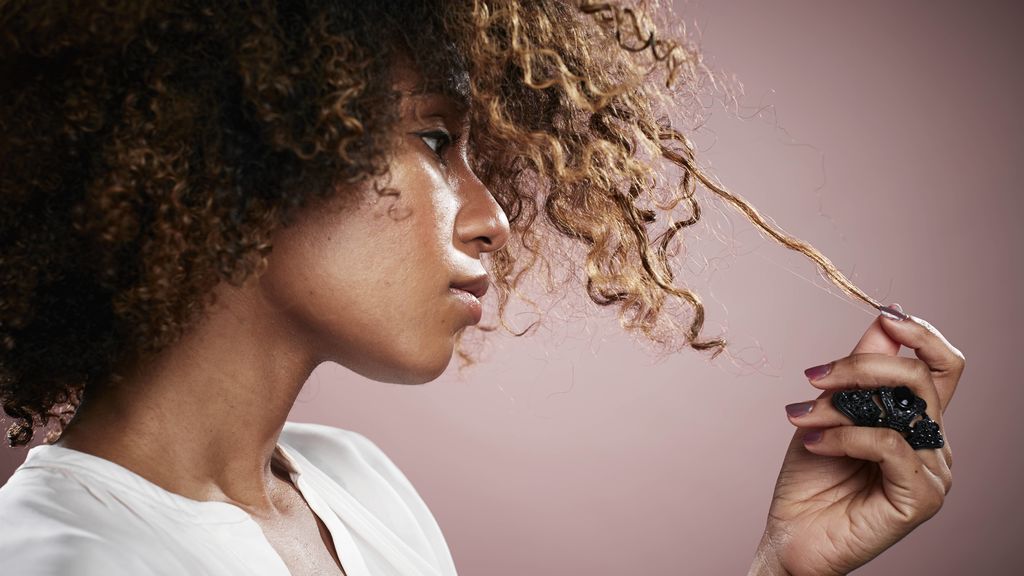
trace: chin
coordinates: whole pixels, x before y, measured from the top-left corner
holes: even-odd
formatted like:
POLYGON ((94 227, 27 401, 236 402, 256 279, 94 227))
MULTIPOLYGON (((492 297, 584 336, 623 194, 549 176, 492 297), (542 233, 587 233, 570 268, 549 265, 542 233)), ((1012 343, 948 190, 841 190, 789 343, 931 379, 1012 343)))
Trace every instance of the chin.
POLYGON ((435 380, 443 374, 450 362, 452 356, 450 352, 443 360, 437 359, 434 363, 416 367, 416 368, 405 373, 401 379, 394 382, 400 384, 423 384, 435 380))
POLYGON ((436 379, 444 373, 452 358, 453 351, 450 347, 445 355, 440 353, 429 355, 424 353, 427 351, 420 351, 420 356, 415 357, 407 356, 393 362, 379 361, 370 365, 356 366, 345 366, 365 377, 380 382, 411 385, 428 383, 436 379))

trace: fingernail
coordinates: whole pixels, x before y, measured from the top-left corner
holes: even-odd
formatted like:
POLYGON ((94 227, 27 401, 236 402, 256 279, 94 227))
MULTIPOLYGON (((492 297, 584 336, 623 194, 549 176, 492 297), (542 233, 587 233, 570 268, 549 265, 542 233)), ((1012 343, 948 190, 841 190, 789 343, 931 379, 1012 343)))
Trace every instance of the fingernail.
POLYGON ((832 368, 833 362, 828 362, 830 363, 809 368, 804 371, 806 377, 812 381, 817 380, 829 374, 832 368))
POLYGON ((823 431, 819 429, 820 430, 812 430, 806 433, 803 437, 803 444, 813 444, 818 442, 822 439, 823 431))
POLYGON ((785 410, 790 417, 800 417, 810 412, 815 404, 812 400, 803 402, 786 405, 785 410))
POLYGON ((888 306, 879 307, 880 314, 888 318, 895 321, 902 321, 910 319, 910 316, 904 313, 902 308, 898 303, 894 303, 888 306))

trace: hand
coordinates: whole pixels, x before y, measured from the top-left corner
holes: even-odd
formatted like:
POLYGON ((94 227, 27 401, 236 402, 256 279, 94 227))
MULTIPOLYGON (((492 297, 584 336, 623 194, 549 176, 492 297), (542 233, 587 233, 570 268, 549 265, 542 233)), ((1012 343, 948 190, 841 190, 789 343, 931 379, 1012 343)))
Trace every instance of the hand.
POLYGON ((942 417, 965 367, 965 357, 928 323, 916 317, 901 321, 878 316, 849 356, 835 361, 827 375, 811 381, 812 386, 825 391, 814 401, 787 406, 790 421, 798 428, 789 446, 776 486, 766 528, 752 574, 842 575, 866 563, 938 512, 951 485, 951 450, 942 417), (830 404, 833 392, 851 388, 873 389, 880 386, 906 386, 927 402, 927 415, 939 424, 946 441, 944 448, 913 450, 900 433, 885 427, 857 427, 830 404), (901 344, 915 350, 917 358, 897 357, 901 344))

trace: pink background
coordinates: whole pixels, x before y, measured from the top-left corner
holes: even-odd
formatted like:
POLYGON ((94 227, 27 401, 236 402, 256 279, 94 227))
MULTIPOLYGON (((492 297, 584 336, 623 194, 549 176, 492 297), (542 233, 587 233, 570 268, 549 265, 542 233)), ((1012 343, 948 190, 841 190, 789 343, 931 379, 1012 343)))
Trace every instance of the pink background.
MULTIPOLYGON (((761 238, 751 225, 722 205, 706 204, 704 222, 688 236, 690 259, 680 278, 706 298, 706 336, 726 333, 732 352, 711 362, 691 350, 658 362, 619 330, 612 314, 571 298, 554 303, 539 334, 527 338, 493 335, 480 364, 459 380, 454 363, 438 381, 416 388, 366 381, 331 363, 320 366, 302 392, 290 418, 356 429, 377 442, 407 474, 438 518, 461 573, 499 576, 530 574, 744 574, 759 538, 780 460, 792 432, 782 406, 817 396, 801 373, 804 368, 847 355, 874 315, 868 307, 848 300, 819 278, 810 262, 761 238)), ((743 122, 717 108, 698 140, 703 158, 723 181, 791 233, 816 245, 869 294, 933 322, 967 356, 969 365, 945 422, 955 454, 955 485, 942 512, 857 574, 1001 574, 1013 572, 1024 521, 1022 454, 1024 387, 1009 362, 1021 338, 1021 214, 1022 104, 1020 11, 1007 2, 842 2, 730 0, 679 5, 679 14, 703 31, 702 45, 711 64, 735 73, 745 85, 743 122)), ((4 480, 25 456, 23 450, 0 450, 0 480, 4 480)), ((511 314, 510 322, 523 328, 534 316, 511 314)))

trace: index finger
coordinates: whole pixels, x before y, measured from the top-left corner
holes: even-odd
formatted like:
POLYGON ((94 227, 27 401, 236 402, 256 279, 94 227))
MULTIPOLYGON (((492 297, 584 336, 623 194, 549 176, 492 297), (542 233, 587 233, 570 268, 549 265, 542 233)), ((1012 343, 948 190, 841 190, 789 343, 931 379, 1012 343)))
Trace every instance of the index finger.
POLYGON ((881 321, 882 328, 895 341, 914 350, 917 357, 927 364, 932 373, 941 406, 941 410, 945 410, 952 397, 965 366, 965 355, 944 337, 939 330, 923 319, 908 314, 909 320, 898 320, 883 314, 881 321))

